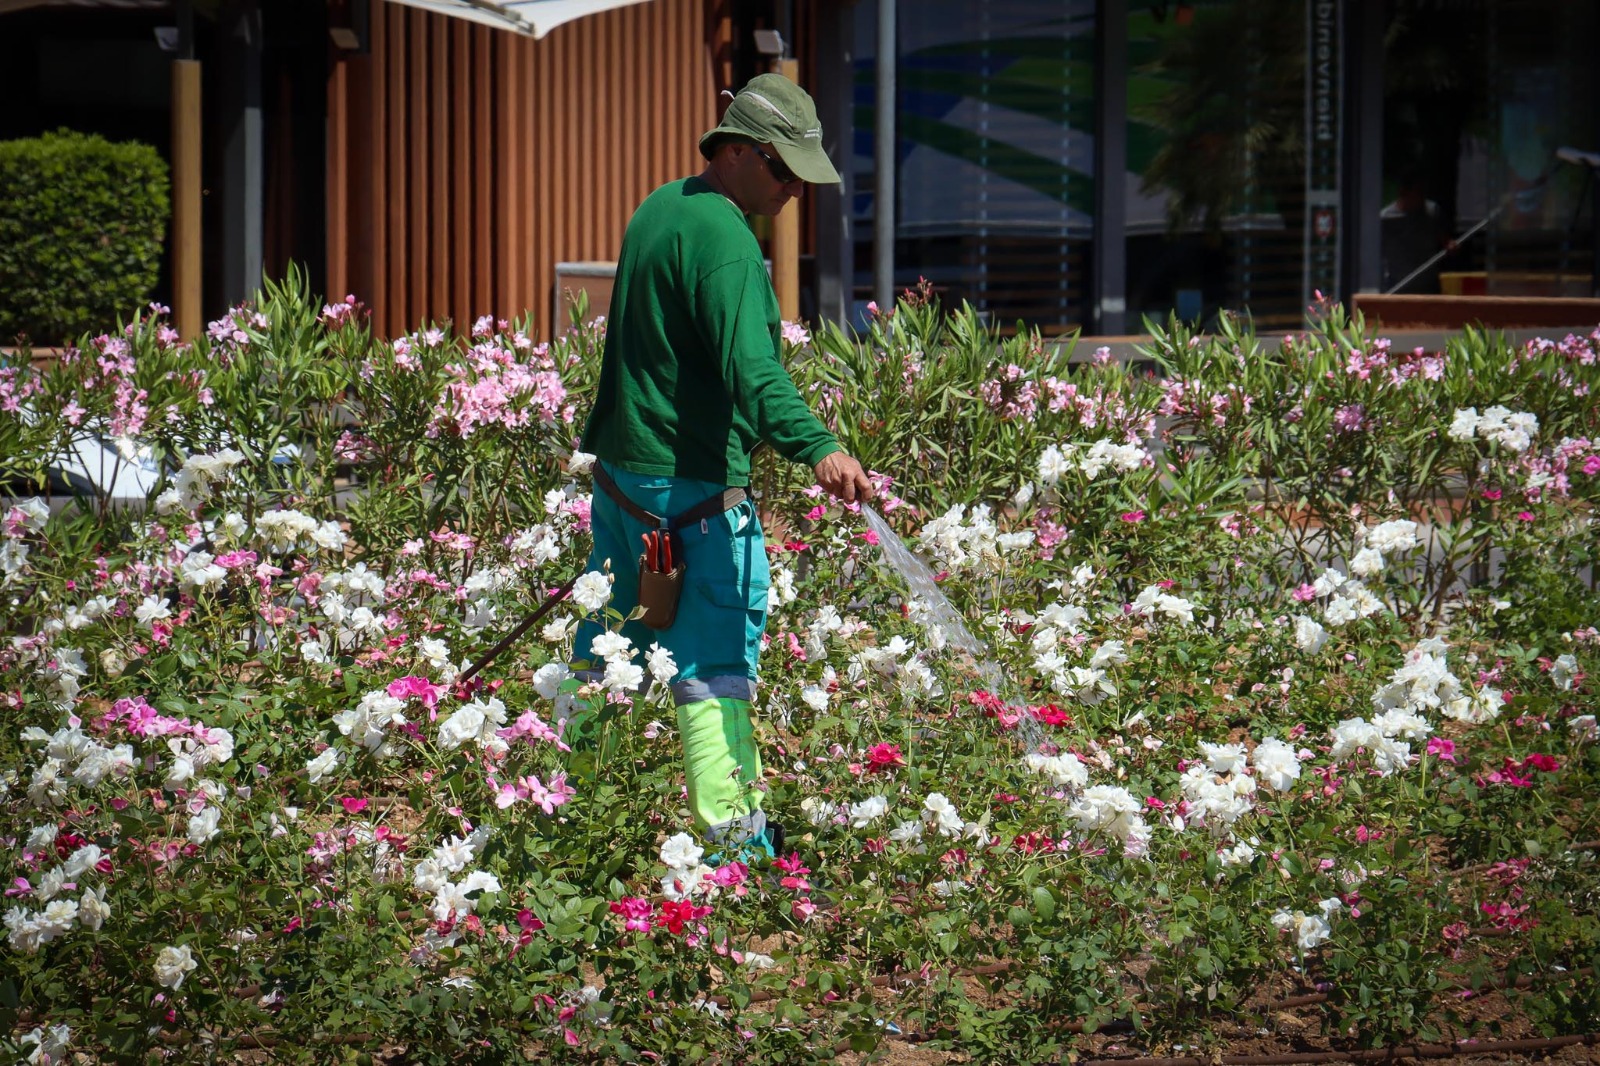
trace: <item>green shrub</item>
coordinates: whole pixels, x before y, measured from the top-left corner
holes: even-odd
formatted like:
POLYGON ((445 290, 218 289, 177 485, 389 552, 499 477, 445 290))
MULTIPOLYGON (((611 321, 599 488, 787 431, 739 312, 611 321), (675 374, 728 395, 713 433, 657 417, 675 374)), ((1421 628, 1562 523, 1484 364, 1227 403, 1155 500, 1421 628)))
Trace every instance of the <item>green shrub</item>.
POLYGON ((147 300, 156 282, 170 208, 168 166, 154 147, 136 142, 112 143, 98 136, 63 130, 37 138, 0 142, 0 340, 8 343, 21 333, 40 344, 58 343, 92 329, 103 329, 147 300))

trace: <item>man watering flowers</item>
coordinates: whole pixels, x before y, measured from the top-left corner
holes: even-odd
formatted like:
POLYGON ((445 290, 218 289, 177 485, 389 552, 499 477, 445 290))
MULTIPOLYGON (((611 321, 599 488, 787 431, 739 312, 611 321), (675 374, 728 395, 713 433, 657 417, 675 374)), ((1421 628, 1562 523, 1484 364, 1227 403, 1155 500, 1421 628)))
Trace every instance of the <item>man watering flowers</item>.
POLYGON ((821 146, 821 130, 811 97, 780 74, 763 74, 735 96, 720 123, 698 141, 707 164, 701 173, 657 188, 638 208, 625 231, 607 323, 607 339, 596 401, 582 438, 584 450, 595 454, 590 571, 609 563, 614 578, 611 605, 625 617, 645 611, 620 629, 631 650, 597 622, 585 622, 575 638, 573 673, 562 703, 570 741, 581 742, 598 709, 598 698, 577 691, 604 678, 608 659, 660 643, 677 669, 671 683, 683 747, 689 808, 708 840, 746 853, 773 853, 775 836, 762 809, 761 764, 751 725, 758 655, 767 615, 769 571, 757 510, 747 494, 753 450, 763 441, 788 460, 811 466, 821 487, 846 502, 870 500, 873 489, 864 471, 809 409, 780 362, 780 311, 749 217, 777 214, 810 183, 838 182, 839 176, 821 146))

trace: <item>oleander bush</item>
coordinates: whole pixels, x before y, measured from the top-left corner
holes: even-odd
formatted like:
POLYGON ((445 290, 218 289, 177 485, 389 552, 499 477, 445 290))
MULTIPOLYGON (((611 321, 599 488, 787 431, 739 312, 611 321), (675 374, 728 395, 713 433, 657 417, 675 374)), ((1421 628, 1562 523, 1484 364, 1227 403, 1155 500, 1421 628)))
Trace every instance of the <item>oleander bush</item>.
POLYGON ((794 377, 879 482, 881 513, 936 575, 936 587, 889 566, 878 532, 769 454, 756 469, 774 569, 760 702, 767 810, 789 828, 787 856, 707 865, 684 806, 667 655, 615 650, 603 742, 568 751, 558 691, 579 617, 616 617, 604 573, 585 574, 542 624, 469 683, 463 670, 585 564, 589 496, 579 432, 605 339, 599 323, 540 340, 526 320, 374 338, 355 299, 321 305, 292 276, 183 344, 156 308, 116 332, 90 335, 51 367, 0 367, 0 480, 25 487, 91 436, 164 471, 146 500, 18 498, 0 527, 3 857, 8 898, 0 960, 0 1044, 34 1060, 533 1061, 802 1061, 885 1048, 898 1031, 975 1060, 1056 1061, 1086 1041, 1065 1023, 1130 1022, 1132 1046, 1218 1045, 1230 1024, 1275 1025, 1274 999, 1313 992, 1326 1038, 1345 1046, 1523 1031, 1581 1033, 1597 1022, 1596 699, 1600 633, 1593 574, 1599 332, 1518 347, 1469 331, 1438 352, 1400 352, 1333 307, 1307 332, 1268 344, 1234 321, 1215 337, 1161 329, 1135 363, 992 333, 914 292, 861 336, 788 329, 794 377), (1505 1012, 1474 1012, 1472 995, 1504 985, 1505 1012))

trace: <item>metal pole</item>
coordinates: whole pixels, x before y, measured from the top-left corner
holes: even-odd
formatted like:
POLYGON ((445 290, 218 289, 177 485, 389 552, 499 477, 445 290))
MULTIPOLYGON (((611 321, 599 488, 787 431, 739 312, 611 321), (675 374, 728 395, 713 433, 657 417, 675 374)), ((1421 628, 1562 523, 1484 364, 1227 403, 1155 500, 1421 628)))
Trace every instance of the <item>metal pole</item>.
POLYGON ((1096 7, 1096 136, 1094 167, 1096 209, 1093 234, 1091 315, 1092 328, 1098 335, 1118 335, 1126 333, 1127 303, 1126 217, 1128 25, 1127 5, 1113 0, 1099 0, 1096 7))
POLYGON ((222 36, 219 59, 224 74, 218 109, 221 113, 223 170, 221 186, 222 301, 229 305, 249 299, 261 285, 264 255, 263 211, 264 141, 261 71, 263 19, 258 0, 232 0, 220 25, 222 36))
POLYGON ((817 314, 818 321, 848 322, 852 316, 855 292, 852 216, 854 177, 851 161, 855 127, 854 104, 854 11, 841 3, 818 6, 818 35, 815 97, 822 123, 824 147, 838 166, 842 180, 839 184, 817 186, 807 192, 813 199, 815 221, 817 314))
POLYGON ((874 297, 881 311, 886 314, 893 309, 895 297, 894 266, 896 158, 896 38, 897 0, 878 0, 878 31, 876 73, 874 235, 874 297))

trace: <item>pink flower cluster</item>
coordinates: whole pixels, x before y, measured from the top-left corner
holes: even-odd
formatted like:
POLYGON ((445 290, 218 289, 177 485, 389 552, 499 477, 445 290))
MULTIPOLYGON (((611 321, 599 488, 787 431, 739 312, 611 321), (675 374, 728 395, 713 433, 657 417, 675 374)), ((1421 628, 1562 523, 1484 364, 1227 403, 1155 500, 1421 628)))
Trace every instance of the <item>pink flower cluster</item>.
POLYGON ((253 339, 247 329, 264 330, 270 329, 270 321, 260 311, 251 311, 248 306, 242 304, 230 309, 227 314, 207 324, 207 333, 214 345, 213 353, 224 366, 228 365, 235 350, 251 344, 253 339))
POLYGON ((1054 413, 1072 412, 1083 429, 1094 429, 1104 425, 1118 431, 1130 440, 1155 434, 1154 419, 1146 412, 1128 406, 1124 398, 1115 391, 1099 386, 1089 392, 1083 391, 1074 383, 1047 376, 1042 383, 1048 410, 1054 413))
POLYGON ((31 375, 23 376, 21 368, 13 366, 0 367, 0 412, 11 413, 18 413, 21 409, 22 402, 43 389, 36 376, 31 375))
POLYGON ((1505 756, 1501 769, 1476 777, 1475 782, 1480 787, 1487 785, 1502 785, 1514 788, 1535 788, 1534 772, 1556 773, 1560 768, 1559 761, 1552 756, 1542 753, 1533 753, 1520 760, 1505 756))
POLYGON ((551 743, 563 752, 571 751, 561 739, 559 733, 530 709, 522 713, 511 726, 496 731, 496 735, 510 742, 526 737, 530 745, 538 743, 551 743))
POLYGON ((1566 498, 1570 495, 1571 485, 1569 475, 1575 468, 1591 478, 1600 473, 1600 452, 1589 438, 1563 439, 1551 449, 1548 455, 1536 454, 1531 450, 1522 454, 1520 466, 1524 480, 1523 492, 1528 499, 1538 501, 1547 493, 1558 498, 1566 498))
POLYGON ((202 744, 216 743, 221 739, 214 730, 184 718, 176 718, 162 714, 147 703, 144 698, 138 696, 116 700, 110 712, 98 719, 94 728, 107 735, 120 726, 132 735, 145 739, 174 735, 189 734, 202 744))
MULTIPOLYGON (((516 353, 487 340, 469 349, 467 362, 448 365, 444 371, 455 379, 446 386, 435 407, 426 435, 433 438, 448 432, 467 438, 479 427, 499 426, 515 430, 536 423, 573 422, 576 408, 568 402, 568 393, 545 345, 534 346, 519 333, 512 345, 531 348, 531 362, 519 362, 516 353)), ((475 327, 474 336, 485 336, 475 327)))
POLYGON ((1046 561, 1053 559, 1056 547, 1066 539, 1069 531, 1065 525, 1053 519, 1054 511, 1044 507, 1039 511, 1034 520, 1035 541, 1039 551, 1040 558, 1046 561))
POLYGON ((495 803, 498 808, 505 809, 520 801, 527 801, 538 807, 547 815, 554 815, 556 809, 570 801, 576 794, 576 790, 566 782, 565 772, 556 772, 550 777, 548 787, 535 775, 520 776, 516 781, 500 784, 492 774, 486 778, 490 787, 496 791, 495 803))
POLYGON ((353 294, 347 294, 342 301, 324 305, 318 321, 325 326, 337 326, 357 318, 362 305, 353 294))
POLYGON ((1420 346, 1408 352, 1393 352, 1389 338, 1379 338, 1364 350, 1351 349, 1347 354, 1345 369, 1346 375, 1365 382, 1376 376, 1378 381, 1399 388, 1417 377, 1430 381, 1442 380, 1445 368, 1444 353, 1430 353, 1420 346))
POLYGON ((1252 410, 1254 398, 1236 385, 1230 383, 1223 391, 1208 393, 1196 383, 1175 378, 1161 381, 1162 398, 1156 410, 1160 416, 1194 424, 1208 423, 1215 428, 1225 428, 1229 419, 1247 416, 1252 410))
POLYGON ((699 905, 687 900, 677 901, 661 900, 657 908, 653 908, 648 900, 638 897, 625 897, 621 900, 612 902, 609 906, 611 912, 624 918, 624 930, 636 932, 648 932, 653 928, 666 928, 671 935, 682 936, 691 925, 697 925, 699 934, 706 932, 704 926, 697 924, 712 913, 713 908, 708 905, 699 905))
POLYGON ((996 378, 984 381, 980 386, 980 394, 990 409, 997 412, 1002 420, 1032 419, 1036 415, 1040 393, 1039 387, 1017 364, 1008 364, 996 378))
POLYGON ((1524 346, 1523 353, 1516 362, 1532 360, 1554 353, 1567 362, 1588 366, 1596 363, 1600 345, 1600 327, 1584 336, 1569 334, 1562 340, 1558 342, 1543 338, 1530 339, 1524 346))
POLYGON ((1335 429, 1341 432, 1350 433, 1361 432, 1367 428, 1367 413, 1364 405, 1357 403, 1340 406, 1335 412, 1333 418, 1333 424, 1335 429))
POLYGON ((430 721, 437 717, 438 698, 446 692, 445 686, 434 684, 424 677, 409 675, 390 682, 386 689, 388 696, 402 700, 419 699, 430 714, 430 721))

